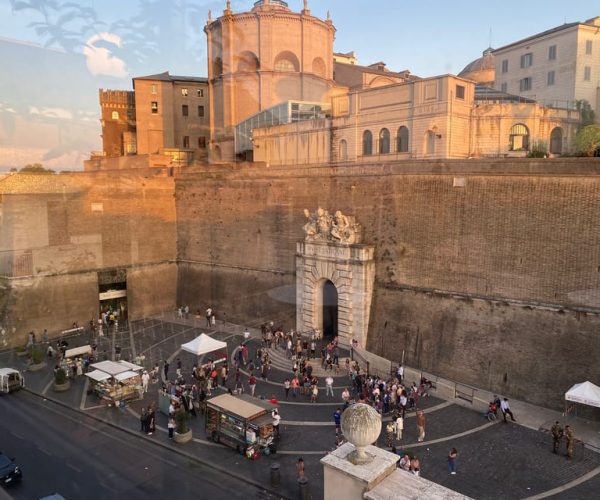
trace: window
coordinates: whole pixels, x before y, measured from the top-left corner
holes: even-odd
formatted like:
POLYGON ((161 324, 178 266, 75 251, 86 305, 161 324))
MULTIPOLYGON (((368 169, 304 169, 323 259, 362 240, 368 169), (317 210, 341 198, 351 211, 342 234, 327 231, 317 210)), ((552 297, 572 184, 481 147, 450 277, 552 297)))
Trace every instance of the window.
POLYGON ((157 114, 158 112, 158 102, 156 101, 152 101, 151 104, 151 110, 152 114, 157 114))
POLYGON ((502 61, 501 68, 501 72, 503 73, 507 73, 508 71, 508 60, 506 59, 502 61))
POLYGON ((586 55, 591 55, 592 53, 592 40, 586 40, 586 47, 585 51, 586 55))
POLYGON ((465 87, 461 85, 456 85, 456 98, 459 99, 464 99, 465 97, 465 87))
POLYGON ((205 136, 202 136, 198 137, 198 148, 204 149, 205 147, 206 149, 206 138, 205 136))
POLYGON ((501 92, 506 93, 507 91, 507 84, 508 83, 504 82, 502 83, 501 84, 501 92))
POLYGON ((367 156, 372 154, 372 134, 369 130, 365 130, 363 134, 363 155, 367 156))
POLYGON ((522 78, 519 82, 520 91, 527 91, 531 90, 532 86, 532 81, 531 77, 522 78))
POLYGON ((188 89, 186 88, 181 88, 181 95, 185 97, 189 96, 188 95, 188 89))
POLYGON ((347 142, 344 138, 340 141, 339 152, 339 159, 342 161, 347 161, 348 157, 347 146, 347 142))
POLYGON ((119 120, 119 115, 118 111, 112 111, 111 118, 114 120, 119 120))
POLYGON ((409 131, 406 126, 402 126, 398 128, 397 141, 397 152, 409 152, 409 131))
POLYGON ((204 117, 204 107, 203 105, 199 105, 198 108, 198 117, 204 117))
POLYGON ((189 149, 190 142, 189 140, 189 136, 183 136, 183 148, 185 149, 189 149))
POLYGON ((547 74, 547 85, 550 86, 554 85, 555 83, 555 71, 553 70, 554 71, 549 71, 547 74))
POLYGON ((435 132, 434 132, 430 130, 426 133, 426 154, 431 155, 435 153, 435 142, 436 136, 435 132))
POLYGON ((390 153, 390 131, 386 128, 382 128, 379 134, 379 154, 386 154, 390 153))
POLYGON ((157 95, 157 88, 155 84, 152 84, 151 87, 151 94, 155 95, 156 93, 157 95))
POLYGON ((557 50, 556 45, 553 45, 549 47, 548 58, 550 60, 556 60, 557 52, 557 50))
POLYGON ((527 68, 533 65, 533 54, 531 53, 527 53, 522 55, 520 60, 521 64, 521 68, 527 68))
POLYGON ((190 114, 189 113, 188 105, 182 105, 182 116, 186 117, 190 114))
POLYGON ((591 67, 589 66, 585 66, 584 71, 584 81, 590 81, 591 79, 591 67))
POLYGON ((293 63, 287 59, 280 59, 275 63, 274 68, 275 71, 288 72, 294 72, 295 68, 293 63))
POLYGON ((204 97, 204 90, 202 89, 197 89, 197 97, 204 97))
POLYGON ((529 132, 527 127, 523 124, 516 124, 510 129, 509 144, 509 150, 514 151, 527 151, 529 148, 529 132))

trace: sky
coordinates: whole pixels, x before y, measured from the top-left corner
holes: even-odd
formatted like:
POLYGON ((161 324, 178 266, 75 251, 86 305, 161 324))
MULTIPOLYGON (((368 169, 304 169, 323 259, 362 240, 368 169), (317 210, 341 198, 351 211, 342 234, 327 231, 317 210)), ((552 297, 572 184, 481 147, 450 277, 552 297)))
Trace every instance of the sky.
MULTIPOLYGON (((56 168, 77 168, 91 149, 100 149, 98 88, 131 89, 131 77, 168 71, 178 75, 206 76, 206 41, 203 29, 210 9, 214 18, 222 14, 226 0, 0 0, 0 165, 0 169, 37 161, 56 168), (35 137, 25 132, 36 131, 35 137)), ((424 77, 448 73, 457 73, 491 44, 495 48, 567 22, 582 21, 600 14, 600 4, 589 0, 542 0, 490 2, 489 7, 480 2, 461 0, 432 0, 425 2, 397 0, 308 0, 312 15, 325 19, 328 11, 337 30, 334 50, 338 52, 355 51, 359 64, 367 65, 383 60, 393 71, 410 70, 412 74, 424 77)), ((250 0, 232 0, 232 11, 239 12, 250 10, 254 2, 250 0)), ((289 7, 295 11, 302 10, 303 0, 289 0, 289 7)))

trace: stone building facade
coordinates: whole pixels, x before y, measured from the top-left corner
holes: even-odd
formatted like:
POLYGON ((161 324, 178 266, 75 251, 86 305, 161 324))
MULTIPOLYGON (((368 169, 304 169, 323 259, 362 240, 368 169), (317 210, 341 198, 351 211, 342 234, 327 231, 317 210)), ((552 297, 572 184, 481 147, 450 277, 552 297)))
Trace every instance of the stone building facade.
POLYGON ((99 89, 99 96, 101 111, 102 140, 103 148, 103 156, 108 157, 116 157, 129 155, 137 153, 135 126, 136 122, 135 109, 135 95, 133 91, 124 91, 99 89))
POLYGON ((600 118, 600 17, 595 17, 584 22, 567 23, 562 25, 494 50, 496 69, 496 88, 506 92, 538 100, 541 104, 557 107, 573 107, 576 100, 585 100, 589 102, 598 119, 600 118))
POLYGON ((249 117, 282 101, 293 100, 320 102, 324 100, 333 86, 333 42, 335 30, 330 19, 324 21, 312 16, 306 4, 300 13, 292 12, 285 1, 278 0, 259 0, 250 12, 234 13, 228 1, 222 16, 214 20, 209 19, 205 28, 208 46, 208 74, 210 101, 212 159, 217 160, 234 160, 234 126, 249 117))
POLYGON ((331 118, 257 129, 253 131, 254 159, 272 165, 284 165, 299 162, 318 164, 325 162, 357 162, 364 163, 389 162, 406 159, 524 156, 538 143, 550 146, 551 153, 558 154, 569 151, 580 117, 578 111, 543 107, 534 101, 522 102, 512 96, 503 94, 480 96, 474 83, 455 76, 447 75, 380 87, 361 89, 333 97, 331 118))

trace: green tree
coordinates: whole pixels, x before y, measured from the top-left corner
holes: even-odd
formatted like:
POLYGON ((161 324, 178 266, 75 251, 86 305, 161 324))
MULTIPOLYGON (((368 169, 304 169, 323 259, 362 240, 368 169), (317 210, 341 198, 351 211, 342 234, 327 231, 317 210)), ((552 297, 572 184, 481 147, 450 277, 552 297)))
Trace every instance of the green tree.
POLYGON ((28 164, 20 169, 19 173, 42 174, 55 174, 54 170, 47 168, 43 167, 43 165, 38 163, 28 164))
POLYGON ((580 114, 580 124, 579 129, 595 123, 595 113, 590 104, 587 100, 576 100, 576 108, 580 114))
POLYGON ((580 128, 577 133, 575 139, 575 148, 578 154, 582 156, 594 156, 600 149, 600 124, 596 124, 594 125, 590 125, 580 128))

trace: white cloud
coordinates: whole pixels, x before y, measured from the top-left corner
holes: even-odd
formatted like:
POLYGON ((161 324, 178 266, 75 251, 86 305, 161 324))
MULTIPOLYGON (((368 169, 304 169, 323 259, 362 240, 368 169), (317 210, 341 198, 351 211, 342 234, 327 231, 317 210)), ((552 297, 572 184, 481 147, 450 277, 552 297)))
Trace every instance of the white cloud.
POLYGON ((128 76, 125 63, 124 61, 113 54, 109 49, 102 47, 97 47, 93 44, 102 41, 113 44, 118 48, 122 47, 122 40, 118 35, 106 32, 95 35, 88 39, 82 51, 86 57, 88 70, 94 75, 106 75, 120 78, 124 78, 128 76))
POLYGON ((34 114, 41 115, 46 117, 62 119, 71 120, 73 119, 73 114, 69 110, 62 108, 47 107, 43 107, 39 108, 31 106, 29 109, 30 114, 34 114))

